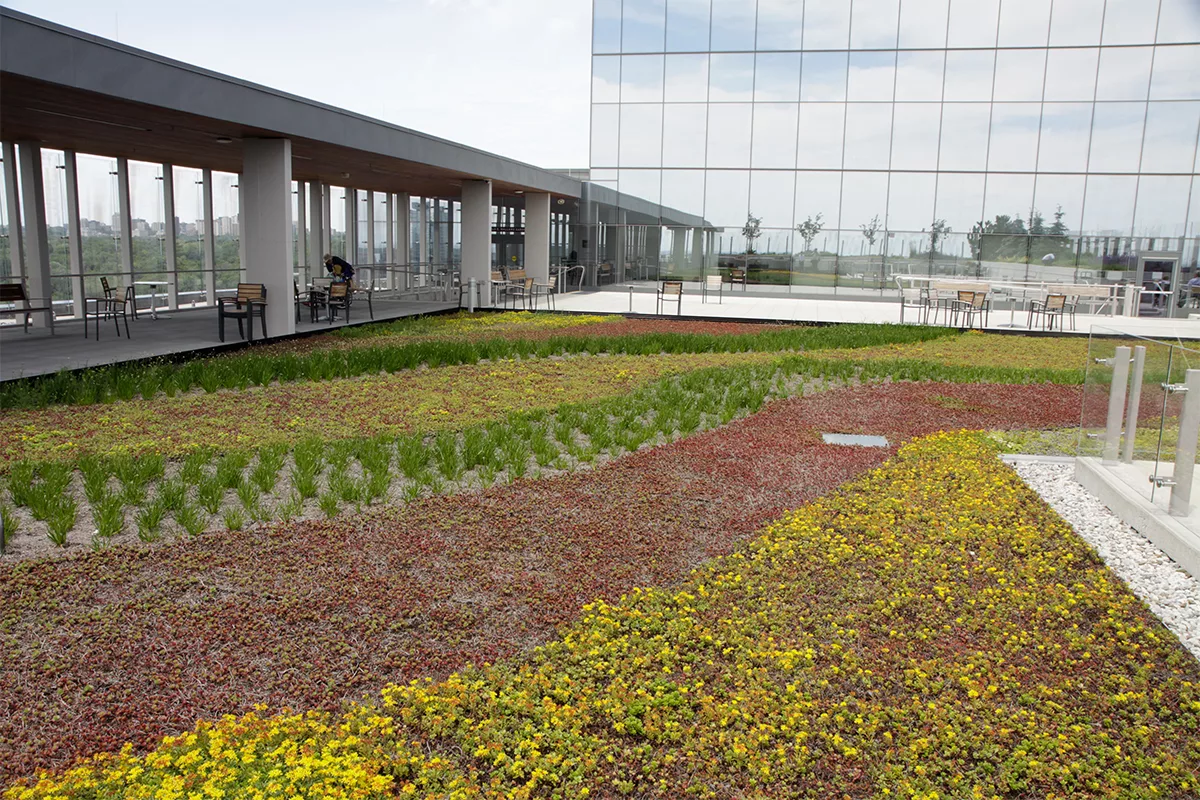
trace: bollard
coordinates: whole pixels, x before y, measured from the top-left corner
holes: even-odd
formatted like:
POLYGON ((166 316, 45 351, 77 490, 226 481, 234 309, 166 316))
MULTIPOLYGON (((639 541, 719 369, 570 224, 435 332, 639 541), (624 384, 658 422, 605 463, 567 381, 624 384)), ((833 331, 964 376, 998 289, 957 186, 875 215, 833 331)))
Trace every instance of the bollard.
POLYGON ((1144 367, 1146 347, 1137 345, 1134 349, 1132 374, 1130 381, 1130 391, 1125 424, 1125 436, 1121 460, 1125 463, 1132 463, 1133 459, 1144 367))
POLYGON ((633 292, 634 288, 631 284, 628 288, 629 288, 629 313, 633 313, 633 292))
POLYGON ((1114 358, 1110 361, 1113 367, 1110 390, 1103 455, 1103 464, 1114 465, 1118 463, 1118 456, 1120 449, 1121 429, 1125 407, 1126 390, 1128 381, 1131 351, 1128 346, 1116 347, 1114 358))
POLYGON ((476 301, 477 283, 476 278, 472 277, 469 281, 468 292, 468 308, 470 314, 475 312, 476 301))
POLYGON ((1183 407, 1180 417, 1180 424, 1169 507, 1169 514, 1176 516, 1188 516, 1192 510, 1190 498, 1193 480, 1198 438, 1200 438, 1200 369, 1190 369, 1186 371, 1185 383, 1180 387, 1176 387, 1176 392, 1185 392, 1183 407))

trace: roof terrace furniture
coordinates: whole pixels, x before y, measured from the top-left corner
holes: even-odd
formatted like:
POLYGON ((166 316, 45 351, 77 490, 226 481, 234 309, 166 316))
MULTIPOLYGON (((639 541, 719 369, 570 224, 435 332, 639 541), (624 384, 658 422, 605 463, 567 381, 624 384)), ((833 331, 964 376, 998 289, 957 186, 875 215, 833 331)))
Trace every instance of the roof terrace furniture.
POLYGON ((135 289, 132 285, 124 287, 121 299, 117 300, 117 289, 111 286, 106 275, 100 278, 104 299, 111 301, 123 302, 127 304, 129 312, 136 321, 138 318, 135 289))
POLYGON ((299 291, 298 284, 294 282, 294 294, 295 300, 296 322, 300 323, 300 310, 302 306, 308 308, 310 312, 310 322, 315 323, 318 318, 320 309, 326 306, 326 293, 323 289, 314 287, 304 292, 299 291))
POLYGON ((536 301, 538 296, 545 296, 548 309, 554 309, 555 303, 554 298, 557 286, 558 277, 555 275, 551 275, 546 283, 534 282, 533 287, 534 291, 533 300, 534 309, 536 310, 536 301))
POLYGON ((267 301, 265 284, 238 283, 235 297, 226 297, 218 298, 219 337, 221 342, 225 342, 224 325, 226 316, 234 318, 238 321, 239 337, 246 338, 246 331, 243 327, 243 318, 248 323, 249 341, 253 341, 253 319, 256 312, 260 319, 263 339, 267 337, 265 317, 267 301))
POLYGON ((745 292, 747 285, 747 273, 746 269, 737 267, 731 267, 728 271, 728 282, 732 287, 736 284, 741 284, 745 292))
POLYGON ((901 303, 900 318, 901 325, 905 322, 905 308, 911 308, 917 311, 919 324, 927 324, 931 308, 930 299, 931 295, 929 287, 919 287, 911 285, 905 286, 897 275, 896 282, 899 290, 901 303))
POLYGON ((683 281, 664 281, 657 291, 656 313, 661 314, 666 303, 674 300, 677 304, 677 316, 681 316, 681 309, 683 289, 683 281))
POLYGON ((33 313, 46 313, 49 326, 52 336, 54 332, 54 312, 49 298, 45 298, 45 305, 32 306, 22 282, 0 284, 0 303, 7 304, 14 304, 14 308, 2 312, 23 316, 24 333, 28 333, 30 317, 33 313))
MULTIPOLYGON (((535 297, 534 279, 530 277, 522 277, 511 280, 507 290, 508 297, 512 298, 514 310, 515 310, 517 298, 521 298, 522 308, 528 309, 531 300, 535 297)), ((512 270, 509 275, 520 272, 521 276, 525 275, 525 270, 512 270)))
POLYGON ((329 291, 327 297, 328 321, 331 326, 337 316, 337 310, 343 310, 345 315, 345 322, 349 323, 349 316, 353 292, 351 285, 345 282, 335 282, 329 286, 329 291))
POLYGON ((702 303, 707 302, 707 296, 712 293, 717 294, 719 304, 723 304, 723 287, 724 283, 721 276, 718 274, 705 276, 704 282, 702 286, 702 303))
POLYGON ((126 338, 130 338, 127 309, 128 303, 122 298, 91 297, 93 298, 84 298, 83 308, 84 334, 87 339, 87 325, 89 319, 96 319, 96 337, 99 342, 99 335, 100 321, 112 317, 118 337, 120 336, 120 321, 124 320, 126 338), (92 304, 90 309, 88 303, 92 304))
POLYGON ((1032 329, 1035 316, 1041 316, 1043 330, 1053 330, 1053 322, 1056 317, 1059 321, 1059 328, 1062 329, 1062 319, 1067 307, 1067 296, 1063 294, 1049 294, 1045 300, 1032 300, 1030 306, 1029 327, 1032 329))

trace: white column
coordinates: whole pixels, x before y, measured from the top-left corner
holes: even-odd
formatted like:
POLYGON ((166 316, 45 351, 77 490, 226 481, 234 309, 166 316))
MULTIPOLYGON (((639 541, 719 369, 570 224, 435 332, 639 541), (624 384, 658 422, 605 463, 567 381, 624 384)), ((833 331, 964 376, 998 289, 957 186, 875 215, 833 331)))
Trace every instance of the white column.
POLYGON ((491 261, 492 187, 490 181, 467 180, 462 183, 462 253, 461 282, 467 287, 473 278, 478 286, 489 287, 491 261))
POLYGON ((128 159, 120 156, 117 160, 117 166, 119 233, 119 244, 118 251, 123 283, 124 287, 131 287, 133 279, 132 228, 128 171, 128 159))
MULTIPOLYGON (((375 262, 374 201, 374 190, 367 190, 366 199, 367 208, 366 243, 367 247, 366 264, 371 267, 375 262)), ((372 279, 375 277, 372 272, 372 279)))
POLYGON ((20 207, 23 213, 24 225, 24 264, 28 296, 32 305, 48 304, 52 296, 52 290, 48 238, 45 208, 41 150, 40 145, 21 141, 18 145, 21 188, 20 207))
MULTIPOLYGON (((248 276, 248 257, 246 247, 246 239, 244 235, 245 207, 245 193, 243 175, 238 174, 238 203, 239 207, 237 221, 240 271, 239 282, 250 282, 248 276)), ((288 238, 290 244, 291 234, 289 229, 288 238)), ((290 204, 290 181, 289 183, 289 206, 290 204)))
POLYGON ((397 193, 395 203, 396 245, 394 255, 397 264, 407 265, 410 260, 411 217, 411 196, 407 193, 397 193))
POLYGON ((265 284, 267 291, 267 330, 271 337, 294 333, 295 325, 292 297, 292 263, 291 142, 287 139, 245 139, 243 149, 243 172, 239 182, 245 204, 240 210, 241 218, 240 234, 247 255, 246 270, 248 282, 265 284))
POLYGON ((527 192, 525 196, 525 265, 528 276, 542 283, 549 282, 550 249, 550 197, 549 193, 527 192))
POLYGON ((345 230, 343 258, 353 265, 357 259, 356 249, 357 251, 356 206, 357 197, 354 189, 346 186, 344 197, 345 230))
POLYGON ((5 141, 1 143, 7 208, 8 214, 10 254, 13 278, 24 277, 22 256, 22 218, 17 175, 18 168, 15 148, 12 142, 5 141))
POLYGON ((161 166, 163 173, 162 180, 164 208, 164 218, 163 239, 165 267, 167 275, 167 292, 168 308, 173 311, 178 309, 178 278, 176 252, 176 243, 177 231, 175 221, 175 214, 173 168, 171 164, 165 162, 161 166))
POLYGON ((645 229, 645 253, 646 264, 652 268, 656 275, 661 255, 661 237, 662 229, 659 225, 645 229))
POLYGON ((86 294, 83 275, 82 245, 78 190, 77 158, 74 151, 64 151, 66 191, 66 207, 65 211, 67 228, 70 271, 76 276, 71 280, 74 315, 82 319, 86 294))
MULTIPOLYGON (((429 242, 428 207, 428 198, 422 197, 419 200, 418 225, 418 238, 420 270, 426 270, 430 261, 429 242)), ((417 285, 424 285, 424 274, 422 271, 418 278, 417 285)))
POLYGON ((628 246, 629 230, 627 226, 627 214, 623 210, 618 212, 617 224, 613 227, 614 239, 614 251, 615 255, 613 265, 615 273, 615 282, 624 283, 626 279, 625 274, 625 267, 628 256, 628 246))
POLYGON ((306 197, 306 186, 304 182, 298 182, 295 193, 297 218, 295 222, 296 236, 296 244, 295 263, 297 270, 302 273, 301 278, 296 279, 298 283, 307 284, 307 278, 307 220, 306 197))
POLYGON ((454 263, 453 249, 454 241, 454 209, 455 201, 448 198, 446 210, 446 227, 447 247, 446 264, 452 268, 454 263))
POLYGON ((216 302, 215 285, 215 244, 213 210, 213 182, 211 169, 204 169, 202 177, 202 243, 204 267, 204 278, 206 303, 214 306, 216 302))
POLYGON ((386 232, 385 259, 386 263, 393 264, 396 255, 395 240, 395 206, 393 193, 388 192, 386 196, 385 211, 386 217, 385 228, 386 232))
POLYGON ((432 252, 433 256, 431 262, 442 263, 442 247, 444 235, 443 230, 443 212, 440 199, 434 198, 432 202, 433 218, 433 245, 432 252))
POLYGON ((322 184, 319 180, 308 183, 309 204, 312 217, 311 222, 311 234, 308 241, 308 257, 307 262, 313 276, 319 276, 323 267, 323 256, 327 249, 328 241, 325 234, 326 227, 324 221, 322 184))
POLYGON ((704 268, 705 232, 699 228, 692 228, 692 254, 689 265, 692 270, 696 270, 702 273, 704 268))

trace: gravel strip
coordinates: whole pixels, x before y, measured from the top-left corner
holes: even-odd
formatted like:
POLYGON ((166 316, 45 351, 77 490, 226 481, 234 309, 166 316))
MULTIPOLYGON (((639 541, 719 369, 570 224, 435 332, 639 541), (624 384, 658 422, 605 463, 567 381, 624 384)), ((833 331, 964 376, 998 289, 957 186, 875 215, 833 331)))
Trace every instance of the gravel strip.
POLYGON ((1200 582, 1135 530, 1126 524, 1075 480, 1073 465, 1019 462, 1012 465, 1020 477, 1032 488, 1095 549, 1110 569, 1126 583, 1182 642, 1191 653, 1200 659, 1200 582))

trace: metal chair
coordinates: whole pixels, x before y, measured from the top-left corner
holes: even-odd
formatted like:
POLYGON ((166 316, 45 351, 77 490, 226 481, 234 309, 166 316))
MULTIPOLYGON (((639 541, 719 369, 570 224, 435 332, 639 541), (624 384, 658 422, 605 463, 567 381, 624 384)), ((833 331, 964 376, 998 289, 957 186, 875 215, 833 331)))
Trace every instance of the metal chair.
POLYGON ((349 323, 349 317, 352 295, 352 288, 347 282, 336 282, 330 285, 326 303, 328 310, 328 321, 330 326, 336 318, 337 310, 343 310, 345 315, 345 322, 349 323))
POLYGON ((533 285, 534 292, 533 301, 533 306, 536 311, 536 300, 539 295, 544 295, 547 300, 547 307, 551 309, 555 309, 555 293, 557 285, 557 275, 551 275, 546 283, 535 282, 533 285))
POLYGON ((1032 300, 1030 307, 1029 327, 1032 328, 1035 315, 1042 317, 1043 330, 1053 330, 1053 323, 1055 318, 1059 318, 1059 329, 1062 330, 1062 319, 1066 306, 1067 296, 1063 294, 1049 294, 1045 301, 1032 300))
POLYGON ((721 276, 719 274, 705 276, 705 280, 702 286, 702 303, 706 303, 708 294, 716 293, 718 297, 718 303, 723 305, 723 287, 724 283, 721 276))
POLYGON ((5 283, 0 285, 0 303, 11 303, 18 307, 0 313, 10 313, 23 316, 24 328, 24 334, 28 332, 31 313, 47 312, 51 334, 54 335, 54 315, 52 305, 47 297, 45 306, 32 306, 26 294, 24 283, 5 283))
POLYGON ((236 319, 238 323, 240 337, 247 338, 243 325, 243 318, 248 324, 248 340, 253 342, 253 319, 256 312, 260 318, 263 338, 267 337, 265 318, 266 300, 266 289, 264 284, 238 283, 235 297, 223 297, 218 299, 219 337, 221 342, 225 342, 224 329, 224 322, 227 316, 236 319))
POLYGON ((661 314, 666 303, 672 301, 677 302, 677 316, 681 316, 681 309, 683 289, 683 281, 665 281, 660 287, 657 292, 657 296, 656 313, 661 314))

